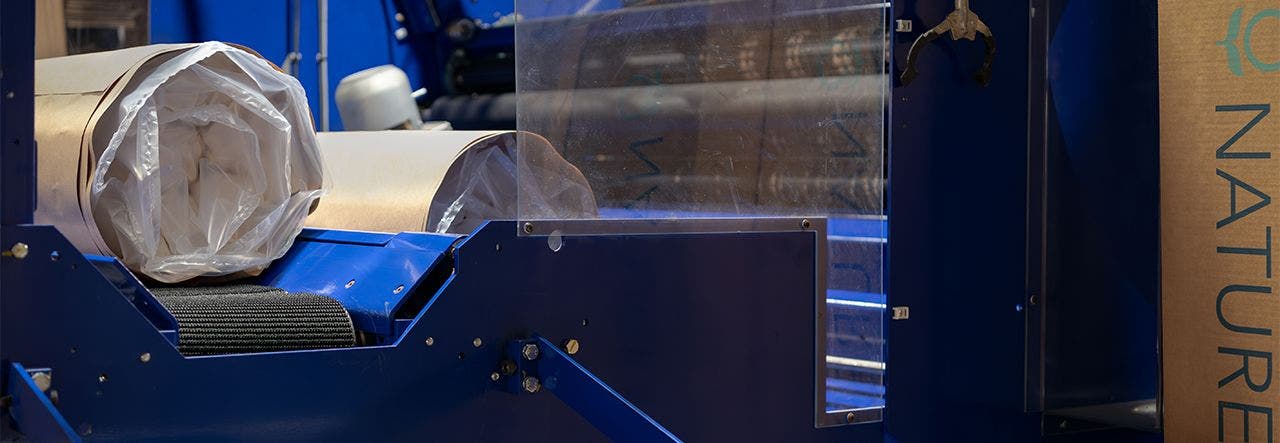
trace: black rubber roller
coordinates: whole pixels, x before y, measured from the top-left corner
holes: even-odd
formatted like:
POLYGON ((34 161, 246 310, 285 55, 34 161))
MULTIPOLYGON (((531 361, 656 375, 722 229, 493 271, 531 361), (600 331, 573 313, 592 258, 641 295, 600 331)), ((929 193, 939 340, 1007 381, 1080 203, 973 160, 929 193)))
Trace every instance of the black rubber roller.
POLYGON ((350 347, 355 345, 356 335, 350 316, 340 303, 331 298, 314 294, 288 293, 277 288, 252 285, 231 285, 227 286, 153 288, 152 292, 178 322, 179 351, 185 355, 211 355, 350 347))

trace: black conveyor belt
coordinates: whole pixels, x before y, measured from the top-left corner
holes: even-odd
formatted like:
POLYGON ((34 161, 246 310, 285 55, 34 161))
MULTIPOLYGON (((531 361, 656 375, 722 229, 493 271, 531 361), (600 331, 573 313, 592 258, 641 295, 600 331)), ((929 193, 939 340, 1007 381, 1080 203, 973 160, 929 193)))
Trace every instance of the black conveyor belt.
POLYGON ((349 347, 355 345, 355 332, 349 315, 340 303, 331 298, 313 294, 289 293, 277 288, 252 285, 229 285, 225 286, 152 288, 152 292, 178 322, 179 351, 185 355, 206 355, 349 347))

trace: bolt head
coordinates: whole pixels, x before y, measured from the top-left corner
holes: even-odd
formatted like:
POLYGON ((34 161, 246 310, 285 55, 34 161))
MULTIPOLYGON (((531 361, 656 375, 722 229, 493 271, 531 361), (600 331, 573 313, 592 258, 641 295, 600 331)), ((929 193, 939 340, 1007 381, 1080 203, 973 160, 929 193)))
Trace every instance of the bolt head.
POLYGON ((533 233, 534 229, 533 224, 531 223, 526 223, 523 225, 523 229, 524 233, 529 234, 533 233))
POLYGON ((500 366, 500 370, 503 375, 507 375, 509 376, 514 374, 517 368, 516 364, 510 360, 504 360, 500 366))
POLYGON ((492 372, 490 375, 490 379, 495 382, 499 381, 501 376, 498 372, 492 372))
POLYGON ((479 337, 475 337, 477 338, 474 338, 472 343, 474 348, 478 348, 482 346, 483 344, 483 340, 479 337))
POLYGON ((540 350, 537 345, 532 343, 528 343, 523 346, 521 352, 522 356, 527 360, 536 360, 540 355, 540 350))
POLYGON ((566 340, 563 346, 566 353, 573 355, 577 354, 580 348, 580 344, 578 340, 572 338, 567 340, 566 340))
POLYGON ((846 414, 846 422, 851 423, 856 419, 856 415, 852 412, 850 412, 846 414))
POLYGON ((19 242, 14 244, 10 249, 10 252, 12 256, 18 259, 24 259, 28 255, 29 251, 29 247, 27 244, 19 242))
POLYGON ((139 361, 143 363, 147 363, 151 361, 152 355, 148 352, 143 352, 139 357, 139 361))
POLYGON ((433 346, 434 344, 434 338, 432 337, 427 337, 424 342, 426 346, 433 346))
POLYGON ((37 388, 42 392, 48 391, 51 386, 51 375, 46 372, 39 372, 31 375, 31 376, 37 388))
POLYGON ((524 391, 531 394, 536 393, 541 389, 541 383, 537 378, 533 377, 525 377, 522 382, 522 386, 524 391))

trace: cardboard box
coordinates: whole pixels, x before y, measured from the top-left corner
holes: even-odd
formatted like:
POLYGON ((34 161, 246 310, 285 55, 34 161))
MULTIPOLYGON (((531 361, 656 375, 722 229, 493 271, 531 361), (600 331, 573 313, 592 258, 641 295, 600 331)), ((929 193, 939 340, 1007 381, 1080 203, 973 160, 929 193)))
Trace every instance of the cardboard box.
POLYGON ((1274 243, 1280 239, 1280 208, 1271 196, 1280 197, 1280 0, 1159 0, 1161 159, 1162 325, 1164 426, 1167 442, 1280 442, 1280 271, 1272 254, 1280 252, 1274 243))

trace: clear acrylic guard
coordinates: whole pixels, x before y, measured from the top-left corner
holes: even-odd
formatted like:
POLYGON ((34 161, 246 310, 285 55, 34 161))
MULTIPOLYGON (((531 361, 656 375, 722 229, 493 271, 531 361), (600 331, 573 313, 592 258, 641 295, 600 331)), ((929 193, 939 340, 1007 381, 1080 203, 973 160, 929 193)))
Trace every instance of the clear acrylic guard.
MULTIPOLYGON (((826 285, 815 349, 820 351, 815 382, 815 425, 827 426, 880 420, 884 404, 884 319, 886 304, 881 273, 888 229, 884 210, 885 172, 884 124, 888 90, 886 26, 888 3, 864 0, 725 0, 717 1, 639 0, 517 0, 517 129, 544 137, 585 176, 593 190, 601 219, 704 219, 798 217, 826 218, 826 285)), ((545 219, 546 204, 520 194, 519 217, 523 235, 576 235, 616 233, 635 223, 593 223, 545 219)), ((540 159, 517 156, 519 189, 537 184, 540 159)))

